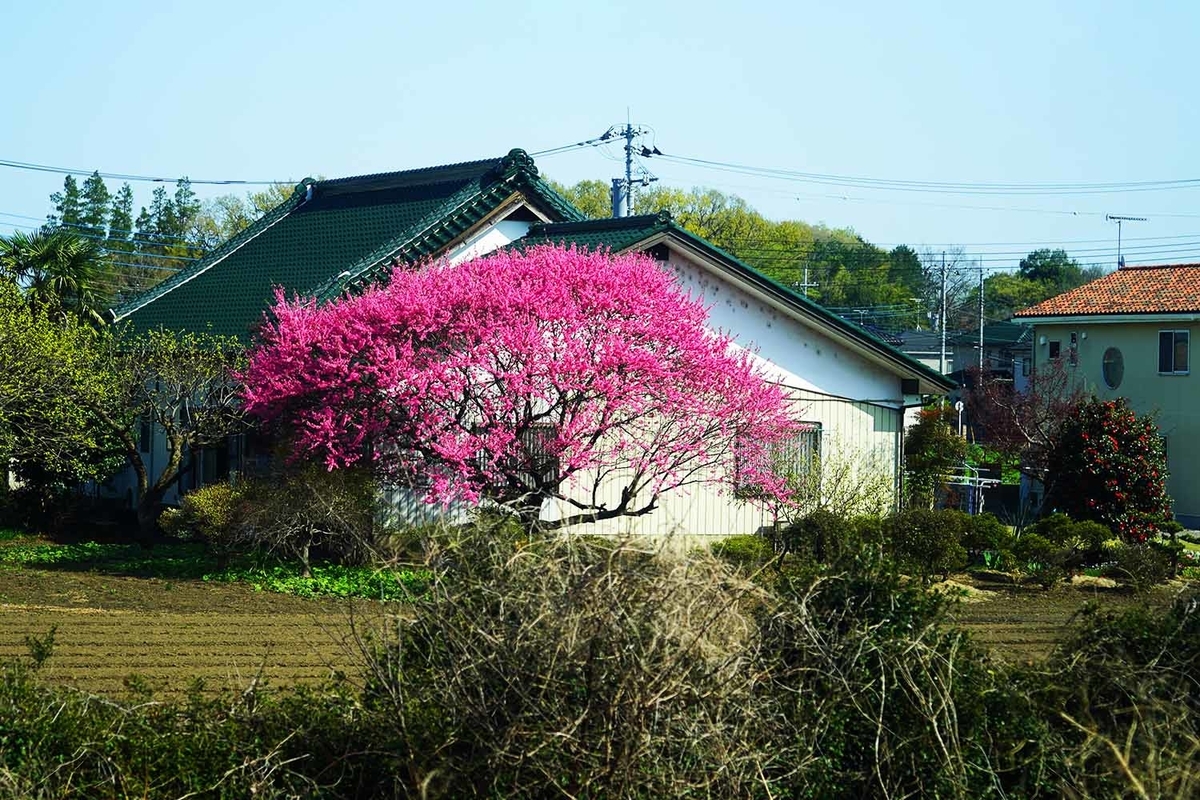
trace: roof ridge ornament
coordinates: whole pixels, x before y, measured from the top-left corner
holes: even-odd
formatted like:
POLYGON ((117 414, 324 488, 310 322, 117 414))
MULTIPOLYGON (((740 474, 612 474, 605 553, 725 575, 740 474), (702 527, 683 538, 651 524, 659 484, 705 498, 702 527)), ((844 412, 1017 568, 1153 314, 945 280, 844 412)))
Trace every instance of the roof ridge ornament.
POLYGON ((524 150, 520 148, 514 148, 505 156, 501 160, 497 171, 506 177, 519 172, 526 172, 536 177, 539 173, 535 163, 531 156, 524 150))

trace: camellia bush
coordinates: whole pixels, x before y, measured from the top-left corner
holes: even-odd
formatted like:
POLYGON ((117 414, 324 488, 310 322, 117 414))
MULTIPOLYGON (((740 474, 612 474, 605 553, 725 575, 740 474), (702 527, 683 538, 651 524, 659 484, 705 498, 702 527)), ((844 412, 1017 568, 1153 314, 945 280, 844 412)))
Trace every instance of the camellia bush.
POLYGON ((764 380, 751 352, 707 327, 707 310, 649 257, 545 246, 499 253, 463 264, 436 263, 414 271, 396 270, 389 283, 325 304, 279 296, 243 375, 247 411, 284 427, 303 456, 317 457, 331 470, 366 461, 381 480, 422 488, 428 503, 495 501, 516 512, 526 527, 556 527, 654 511, 662 493, 691 484, 726 480, 736 460, 740 479, 761 487, 766 495, 782 493, 783 480, 769 471, 771 449, 794 430, 783 389, 764 380), (538 523, 539 512, 547 499, 558 499, 572 511, 554 521, 538 523))
POLYGON ((1152 416, 1138 416, 1122 397, 1108 402, 1093 398, 1081 403, 1074 414, 1064 424, 1053 448, 1047 472, 1048 499, 1054 508, 1077 520, 1095 520, 1106 525, 1127 542, 1141 542, 1155 534, 1156 525, 1171 518, 1171 504, 1166 490, 1167 460, 1157 426, 1152 416))

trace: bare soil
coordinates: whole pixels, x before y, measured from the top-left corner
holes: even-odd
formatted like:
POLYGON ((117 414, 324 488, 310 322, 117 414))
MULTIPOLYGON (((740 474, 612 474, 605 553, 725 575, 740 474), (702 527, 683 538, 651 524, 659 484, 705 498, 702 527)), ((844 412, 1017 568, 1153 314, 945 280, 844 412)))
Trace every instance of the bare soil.
POLYGON ((127 678, 136 675, 159 693, 184 692, 195 679, 202 679, 208 689, 245 688, 253 678, 274 685, 320 682, 339 670, 353 675, 359 652, 355 635, 383 624, 397 608, 367 601, 311 600, 253 590, 247 586, 107 575, 97 573, 10 567, 0 568, 0 663, 29 655, 26 636, 43 637, 56 626, 54 653, 42 669, 44 678, 93 692, 111 694, 125 692, 127 678))
MULTIPOLYGON (((140 577, 56 568, 0 566, 0 663, 29 656, 27 637, 42 637, 56 627, 54 652, 41 672, 47 679, 95 693, 120 694, 127 691, 127 679, 135 675, 158 693, 182 693, 198 677, 209 690, 246 687, 254 678, 272 685, 320 682, 336 673, 358 674, 361 635, 394 621, 405 607, 362 600, 306 599, 255 590, 243 585, 140 577)), ((1015 585, 962 574, 938 588, 960 598, 951 611, 952 621, 1005 660, 1032 661, 1046 656, 1066 636, 1072 618, 1088 601, 1113 609, 1147 605, 1165 609, 1182 589, 1182 584, 1162 587, 1140 596, 1093 581, 1061 585, 1048 591, 1032 585, 1015 585)))
POLYGON ((1182 584, 1162 586, 1142 595, 1090 581, 1059 585, 1049 590, 1033 585, 1017 585, 983 581, 967 575, 954 576, 954 582, 965 584, 982 591, 970 594, 969 601, 956 603, 952 611, 952 619, 971 634, 976 641, 990 648, 997 657, 1013 661, 1033 661, 1047 656, 1066 636, 1071 620, 1086 603, 1095 603, 1106 609, 1119 609, 1147 606, 1167 608, 1183 588, 1182 584))

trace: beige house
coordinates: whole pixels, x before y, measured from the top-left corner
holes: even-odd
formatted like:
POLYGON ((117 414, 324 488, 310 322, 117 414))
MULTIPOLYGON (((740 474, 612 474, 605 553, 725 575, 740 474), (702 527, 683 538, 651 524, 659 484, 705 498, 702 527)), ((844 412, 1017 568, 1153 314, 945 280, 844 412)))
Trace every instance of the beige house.
POLYGON ((1064 359, 1084 386, 1101 398, 1126 397, 1138 413, 1156 413, 1165 444, 1171 473, 1168 485, 1178 520, 1189 527, 1200 527, 1200 382, 1191 375, 1190 334, 1200 327, 1200 264, 1125 268, 1015 314, 1015 319, 1033 325, 1033 368, 1054 359, 1064 359))

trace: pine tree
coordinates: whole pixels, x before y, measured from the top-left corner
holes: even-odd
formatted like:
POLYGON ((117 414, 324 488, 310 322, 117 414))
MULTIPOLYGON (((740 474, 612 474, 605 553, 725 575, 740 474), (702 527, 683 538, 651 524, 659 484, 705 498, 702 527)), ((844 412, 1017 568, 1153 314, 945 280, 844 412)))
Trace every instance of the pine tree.
POLYGON ((133 226, 133 193, 129 184, 125 183, 111 199, 108 236, 104 246, 109 254, 114 297, 117 302, 136 292, 141 286, 135 275, 141 271, 129 265, 133 264, 135 246, 132 240, 133 226))
POLYGON ((80 217, 80 224, 77 229, 80 234, 86 237, 93 237, 98 240, 102 240, 106 235, 109 217, 109 206, 111 195, 103 179, 97 171, 87 178, 82 185, 82 199, 80 217))
POLYGON ((174 200, 174 207, 176 216, 177 232, 180 237, 185 237, 195 221, 201 210, 201 203, 197 198, 188 178, 184 177, 177 182, 174 200))
POLYGON ((150 206, 148 210, 144 207, 138 217, 137 226, 138 249, 141 254, 149 256, 161 256, 166 254, 166 247, 175 228, 175 214, 172 202, 164 186, 159 186, 154 189, 150 206))
MULTIPOLYGON (((173 205, 174 212, 172 239, 168 242, 170 255, 183 259, 188 259, 199 256, 204 252, 201 242, 200 217, 203 205, 197 198, 188 178, 184 177, 177 182, 173 205)), ((183 267, 187 262, 182 260, 176 267, 183 267)))
MULTIPOLYGON (((157 243, 155 220, 151 213, 146 207, 142 207, 133 226, 134 232, 133 238, 127 245, 127 253, 122 259, 126 266, 122 267, 123 281, 123 293, 129 295, 138 293, 152 286, 156 281, 149 277, 155 273, 147 267, 160 263, 161 259, 157 257, 157 243)), ((165 192, 160 186, 156 193, 165 192)))
POLYGON ((129 184, 125 183, 111 199, 111 204, 108 235, 109 249, 113 250, 128 251, 133 229, 133 194, 129 184))
POLYGON ((82 199, 79 187, 73 175, 67 175, 64 180, 63 190, 52 194, 50 198, 55 207, 55 212, 47 216, 47 227, 74 227, 80 225, 82 208, 82 199))

